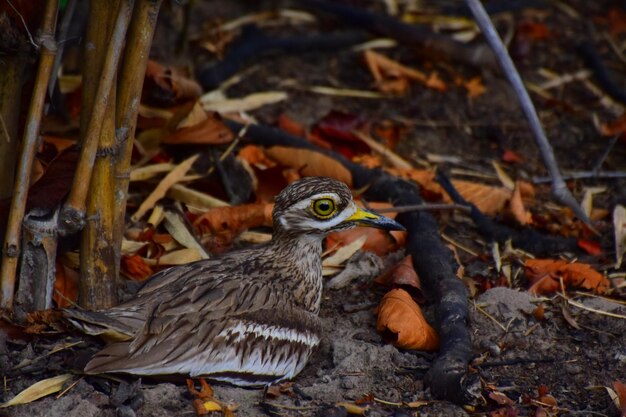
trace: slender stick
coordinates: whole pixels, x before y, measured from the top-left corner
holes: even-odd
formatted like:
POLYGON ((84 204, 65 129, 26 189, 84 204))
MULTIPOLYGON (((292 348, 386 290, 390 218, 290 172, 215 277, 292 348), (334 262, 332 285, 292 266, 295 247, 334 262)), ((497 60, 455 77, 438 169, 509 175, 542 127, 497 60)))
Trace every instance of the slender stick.
POLYGON ((126 49, 119 77, 119 87, 117 99, 116 112, 117 141, 119 145, 119 152, 115 160, 114 207, 117 217, 115 221, 112 246, 115 252, 115 263, 116 271, 119 267, 121 244, 124 226, 125 210, 130 177, 130 166, 136 123, 144 77, 159 10, 162 0, 139 0, 134 9, 133 16, 128 32, 126 49))
MULTIPOLYGON (((79 297, 79 304, 86 309, 93 310, 111 307, 116 304, 116 273, 114 252, 112 247, 114 218, 113 155, 116 151, 115 126, 115 83, 113 83, 98 138, 98 150, 94 164, 89 193, 86 203, 86 222, 81 234, 80 251, 80 269, 81 275, 79 297)), ((105 58, 114 25, 117 18, 116 11, 120 0, 92 0, 90 5, 89 28, 86 37, 84 57, 90 64, 84 66, 83 113, 87 115, 81 119, 81 130, 86 138, 91 120, 93 107, 96 100, 97 79, 100 79, 105 58)))
POLYGON ((70 194, 61 212, 60 224, 67 229, 61 233, 68 233, 79 230, 84 226, 84 222, 87 193, 89 189, 100 133, 116 75, 117 68, 120 60, 132 11, 134 0, 122 0, 119 4, 115 25, 102 70, 96 96, 88 125, 82 145, 81 152, 70 194))
POLYGON ((567 187, 561 175, 552 147, 546 136, 532 101, 514 64, 487 13, 479 0, 465 0, 477 23, 494 52, 504 73, 516 94, 520 105, 527 119, 533 133, 546 167, 551 177, 553 195, 561 202, 573 210, 577 216, 591 227, 591 222, 567 187))
POLYGON ((58 0, 48 0, 44 14, 41 33, 39 40, 41 50, 39 64, 28 113, 17 172, 13 198, 11 203, 2 259, 2 264, 0 281, 1 293, 0 307, 12 309, 14 295, 16 270, 20 249, 20 240, 22 220, 24 215, 29 184, 31 176, 31 170, 38 141, 47 88, 54 62, 56 50, 56 43, 54 37, 58 8, 58 0))

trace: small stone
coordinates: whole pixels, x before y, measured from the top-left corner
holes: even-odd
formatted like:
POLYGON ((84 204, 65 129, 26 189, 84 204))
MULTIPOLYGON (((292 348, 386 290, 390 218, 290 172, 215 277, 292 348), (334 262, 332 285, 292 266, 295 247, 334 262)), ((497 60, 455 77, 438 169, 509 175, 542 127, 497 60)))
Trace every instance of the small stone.
POLYGON ((129 406, 123 405, 121 405, 117 408, 116 413, 116 417, 136 417, 136 414, 134 410, 129 406))
POLYGON ((354 377, 348 376, 343 378, 341 384, 342 388, 349 389, 351 389, 356 388, 356 382, 354 377))

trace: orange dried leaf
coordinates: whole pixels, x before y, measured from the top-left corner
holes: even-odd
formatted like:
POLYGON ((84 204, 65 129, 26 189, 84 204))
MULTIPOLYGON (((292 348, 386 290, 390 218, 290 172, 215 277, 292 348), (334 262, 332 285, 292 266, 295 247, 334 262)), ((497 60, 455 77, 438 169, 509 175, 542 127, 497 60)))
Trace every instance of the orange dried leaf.
POLYGON ((610 283, 606 277, 602 274, 593 269, 590 265, 576 262, 572 263, 568 263, 562 260, 540 259, 528 259, 525 263, 525 273, 531 284, 529 291, 536 294, 547 294, 560 290, 560 284, 559 279, 563 279, 564 284, 568 287, 579 287, 592 290, 597 293, 604 293, 609 288, 610 283))
POLYGON ((395 289, 388 292, 383 298, 378 308, 377 331, 393 335, 395 346, 405 349, 416 349, 429 351, 436 350, 439 345, 438 337, 435 331, 427 322, 423 315, 419 306, 414 302, 409 293, 402 289, 395 289))
POLYGON ((69 307, 78 300, 78 281, 79 277, 77 272, 57 261, 56 268, 53 299, 58 308, 65 308, 69 307))
POLYGON ((264 169, 271 168, 276 166, 276 162, 269 158, 266 154, 264 149, 258 146, 254 145, 245 145, 239 152, 238 157, 244 160, 253 166, 259 169, 264 169))
POLYGON ((503 187, 499 187, 462 180, 453 180, 452 183, 463 198, 472 203, 484 214, 492 216, 498 214, 505 206, 511 197, 511 192, 503 187))
POLYGON ((522 163, 523 159, 516 153, 510 150, 504 150, 501 157, 502 161, 505 162, 512 164, 522 163))
POLYGON ((411 254, 409 255, 393 267, 381 275, 377 277, 374 281, 379 284, 392 287, 395 286, 409 286, 417 289, 421 289, 419 278, 413 266, 411 254))
POLYGON ((468 81, 464 82, 463 85, 467 91, 468 98, 476 98, 484 94, 486 90, 486 88, 484 85, 480 76, 476 76, 468 81))
POLYGON ((413 169, 391 168, 387 168, 386 171, 392 175, 413 181, 420 186, 422 197, 429 201, 438 201, 445 197, 449 203, 450 200, 447 195, 435 178, 435 171, 424 169, 413 169))
POLYGON ((613 381, 613 387, 618 397, 620 410, 621 414, 621 417, 626 417, 626 384, 625 384, 618 380, 613 381))
POLYGON ((282 113, 278 119, 278 124, 279 128, 293 136, 304 137, 306 133, 306 130, 304 126, 291 118, 284 113, 282 113))
POLYGON ((626 112, 620 116, 616 119, 610 122, 601 124, 600 127, 600 133, 604 136, 611 136, 620 135, 626 132, 626 112))
POLYGON ((297 169, 303 176, 325 176, 334 178, 343 182, 350 186, 352 185, 352 177, 350 171, 335 159, 320 152, 308 149, 300 148, 292 148, 280 146, 274 146, 266 149, 266 154, 274 160, 284 166, 297 169))
POLYGON ((146 279, 152 275, 153 271, 151 267, 147 264, 141 256, 137 255, 133 255, 131 256, 122 256, 121 261, 121 267, 125 274, 131 278, 135 280, 142 281, 146 279))
POLYGON ((528 225, 532 223, 532 214, 526 209, 522 198, 522 194, 520 185, 517 182, 511 196, 509 206, 509 210, 515 220, 521 225, 528 225))
POLYGON ((496 402, 497 404, 502 405, 513 405, 516 403, 515 402, 503 393, 498 391, 493 391, 488 394, 490 399, 496 402))
POLYGON ((194 222, 194 226, 200 229, 203 234, 209 233, 213 234, 230 233, 237 235, 242 231, 250 228, 264 225, 271 226, 272 222, 271 212, 272 214, 273 204, 267 203, 256 203, 237 206, 219 207, 211 209, 204 214, 198 217, 194 222))
POLYGON ((227 127, 219 117, 212 113, 205 119, 193 125, 187 127, 183 127, 178 129, 168 136, 161 140, 161 143, 168 144, 209 144, 213 145, 229 143, 234 139, 234 135, 231 130, 227 127))

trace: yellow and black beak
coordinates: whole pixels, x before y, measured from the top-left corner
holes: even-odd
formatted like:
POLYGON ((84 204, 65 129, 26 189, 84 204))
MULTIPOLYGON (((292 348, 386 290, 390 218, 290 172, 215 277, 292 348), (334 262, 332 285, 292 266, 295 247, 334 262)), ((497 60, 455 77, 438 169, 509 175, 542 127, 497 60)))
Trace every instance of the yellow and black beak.
POLYGON ((373 227, 386 230, 392 230, 405 231, 406 229, 399 223, 391 219, 362 208, 357 207, 357 211, 351 216, 346 219, 345 222, 351 222, 355 223, 359 226, 373 227))

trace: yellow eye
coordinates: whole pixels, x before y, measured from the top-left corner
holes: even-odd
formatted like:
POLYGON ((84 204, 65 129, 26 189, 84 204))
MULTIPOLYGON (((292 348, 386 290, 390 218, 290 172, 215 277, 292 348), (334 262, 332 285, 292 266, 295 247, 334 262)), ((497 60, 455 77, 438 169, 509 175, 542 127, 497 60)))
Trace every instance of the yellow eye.
POLYGON ((312 205, 313 210, 314 214, 320 217, 325 218, 330 217, 334 213, 336 209, 334 200, 327 198, 323 198, 314 201, 312 205))

